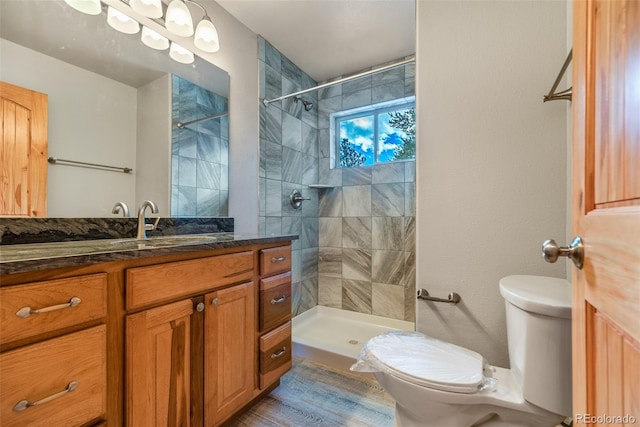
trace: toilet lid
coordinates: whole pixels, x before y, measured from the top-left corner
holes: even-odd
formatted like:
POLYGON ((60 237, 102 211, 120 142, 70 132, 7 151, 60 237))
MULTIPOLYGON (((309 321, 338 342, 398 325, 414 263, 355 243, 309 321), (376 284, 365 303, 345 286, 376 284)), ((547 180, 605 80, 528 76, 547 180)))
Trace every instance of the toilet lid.
POLYGON ((453 344, 441 341, 418 332, 407 333, 398 331, 384 334, 374 337, 366 343, 365 348, 369 357, 374 357, 388 369, 391 374, 410 382, 422 386, 445 391, 464 393, 476 393, 483 380, 483 357, 475 352, 453 344))

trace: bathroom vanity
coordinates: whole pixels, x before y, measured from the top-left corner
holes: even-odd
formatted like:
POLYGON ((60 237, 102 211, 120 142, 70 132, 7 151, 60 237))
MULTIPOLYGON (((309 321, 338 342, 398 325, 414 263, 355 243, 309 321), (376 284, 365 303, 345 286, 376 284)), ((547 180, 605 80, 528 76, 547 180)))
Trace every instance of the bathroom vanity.
POLYGON ((1 246, 0 275, 0 422, 3 426, 26 425, 64 425, 155 426, 159 425, 214 426, 223 424, 277 386, 280 378, 291 366, 291 240, 297 236, 265 237, 243 237, 227 233, 200 239, 189 236, 142 241, 130 239, 1 246), (45 245, 52 257, 36 258, 37 249, 45 245))

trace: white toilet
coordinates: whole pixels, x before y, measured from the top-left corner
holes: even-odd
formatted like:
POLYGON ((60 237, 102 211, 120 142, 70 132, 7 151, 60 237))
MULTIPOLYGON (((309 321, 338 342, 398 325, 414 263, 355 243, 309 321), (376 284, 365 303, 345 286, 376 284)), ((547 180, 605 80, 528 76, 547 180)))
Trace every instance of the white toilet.
POLYGON ((490 366, 476 352, 414 332, 392 332, 372 338, 363 348, 360 359, 351 370, 373 372, 381 386, 396 400, 395 422, 397 427, 537 426, 553 426, 572 414, 571 395, 571 287, 566 280, 546 277, 521 275, 506 277, 500 280, 500 291, 505 301, 509 356, 511 369, 490 366))

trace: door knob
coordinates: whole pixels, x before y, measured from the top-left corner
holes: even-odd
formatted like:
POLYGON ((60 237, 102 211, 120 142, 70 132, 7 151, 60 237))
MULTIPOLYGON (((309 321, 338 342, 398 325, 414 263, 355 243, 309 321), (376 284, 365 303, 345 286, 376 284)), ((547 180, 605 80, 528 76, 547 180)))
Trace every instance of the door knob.
POLYGON ((554 240, 546 240, 542 246, 542 255, 544 260, 550 263, 555 263, 560 256, 565 256, 572 260, 574 264, 578 269, 582 269, 584 258, 584 245, 580 236, 576 236, 569 246, 558 246, 554 240))

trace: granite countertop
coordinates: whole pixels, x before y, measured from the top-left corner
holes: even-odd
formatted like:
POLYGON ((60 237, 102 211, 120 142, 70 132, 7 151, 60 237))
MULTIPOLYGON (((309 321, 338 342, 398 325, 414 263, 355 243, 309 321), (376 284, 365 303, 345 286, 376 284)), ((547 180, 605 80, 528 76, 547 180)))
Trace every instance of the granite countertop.
POLYGON ((246 245, 288 241, 298 239, 297 235, 268 236, 246 235, 231 232, 219 233, 183 235, 152 237, 144 240, 134 238, 86 240, 44 243, 0 245, 0 275, 67 267, 86 265, 105 262, 136 259, 205 250, 235 247, 246 245))

